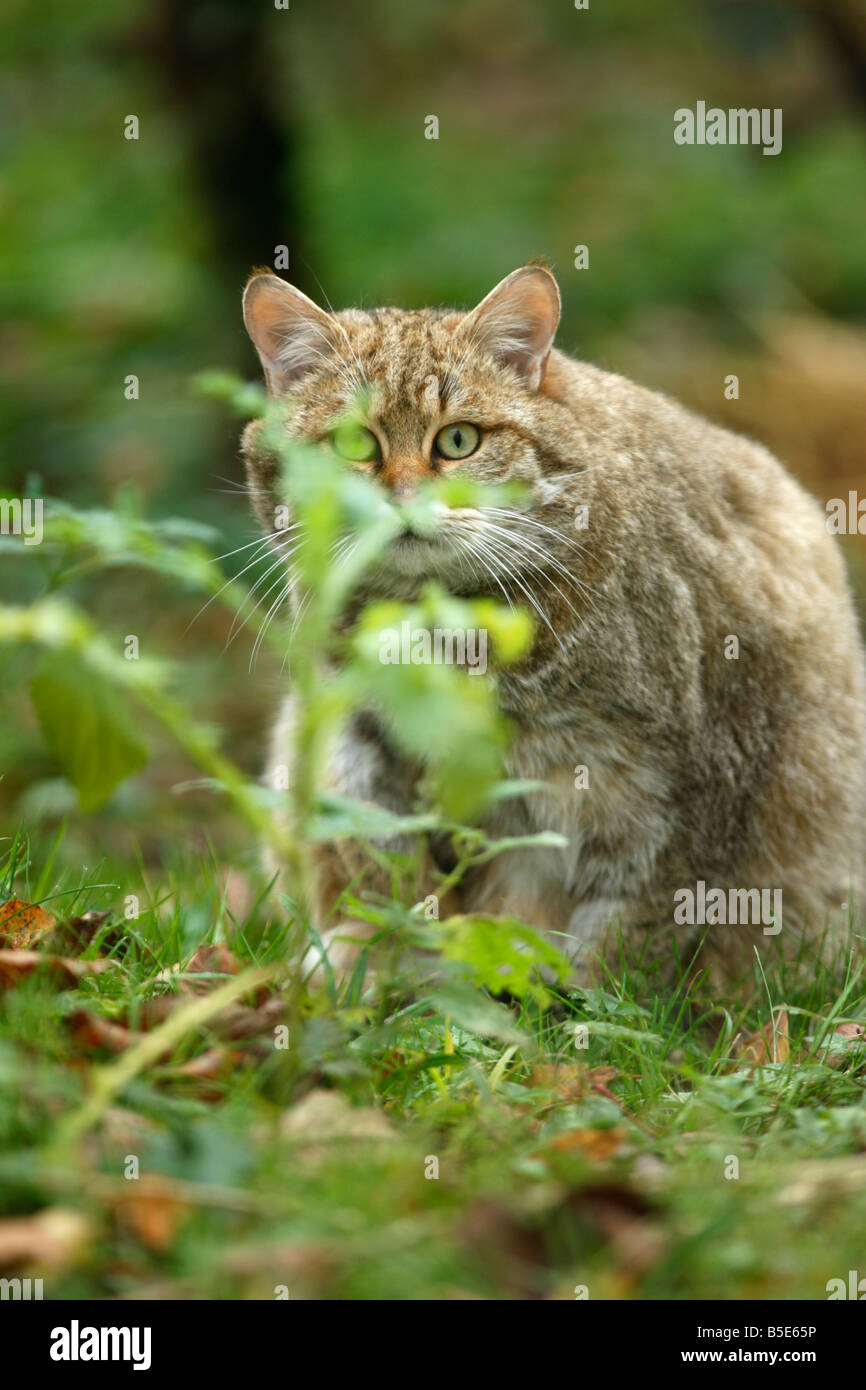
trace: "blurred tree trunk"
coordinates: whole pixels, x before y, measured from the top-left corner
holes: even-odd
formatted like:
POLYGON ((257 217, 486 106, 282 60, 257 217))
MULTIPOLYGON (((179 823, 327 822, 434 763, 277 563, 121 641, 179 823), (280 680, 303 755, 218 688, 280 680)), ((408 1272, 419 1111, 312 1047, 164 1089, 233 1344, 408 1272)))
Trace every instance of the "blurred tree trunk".
POLYGON ((852 92, 862 107, 866 110, 866 14, 862 0, 807 0, 807 7, 819 32, 823 34, 842 69, 847 72, 852 92))
POLYGON ((299 202, 295 194, 298 135, 290 115, 277 112, 272 101, 277 25, 291 23, 289 14, 254 0, 157 0, 147 17, 147 45, 155 70, 174 109, 209 227, 212 252, 221 285, 235 298, 252 266, 273 265, 276 245, 289 247, 291 275, 303 280, 299 202))

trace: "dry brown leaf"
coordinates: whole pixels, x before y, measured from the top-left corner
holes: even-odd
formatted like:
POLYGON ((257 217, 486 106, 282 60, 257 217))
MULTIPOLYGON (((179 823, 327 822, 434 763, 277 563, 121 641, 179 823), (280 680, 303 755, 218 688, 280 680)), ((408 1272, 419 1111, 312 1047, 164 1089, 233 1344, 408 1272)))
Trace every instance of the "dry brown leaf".
POLYGON ((760 1066, 772 1063, 784 1063, 790 1060, 789 1026, 787 1009, 783 1006, 774 1011, 774 1017, 758 1031, 749 1035, 735 1039, 732 1051, 732 1063, 728 1070, 735 1070, 747 1065, 753 1070, 760 1066))
POLYGON ((82 1212, 62 1207, 50 1207, 35 1214, 0 1220, 0 1269, 24 1268, 32 1266, 55 1269, 71 1266, 83 1251, 92 1232, 91 1222, 82 1212))
POLYGON ((593 1090, 608 1086, 618 1075, 617 1069, 610 1066, 591 1068, 582 1063, 546 1063, 535 1066, 530 1077, 530 1086, 552 1090, 563 1103, 574 1103, 583 1099, 593 1090))
POLYGON ((866 1040, 866 1025, 852 1022, 838 1025, 835 1030, 836 1034, 844 1038, 851 1040, 866 1040))
POLYGON ((152 1249, 163 1250, 169 1249, 173 1243, 182 1213, 177 1202, 167 1198, 142 1196, 131 1200, 122 1209, 122 1219, 145 1246, 152 1249))
POLYGON ((160 1080, 174 1081, 179 1080, 184 1084, 184 1093, 206 1102, 214 1102, 222 1100, 225 1094, 225 1084, 230 1078, 235 1068, 243 1061, 245 1054, 243 1050, 220 1046, 209 1050, 182 1064, 164 1068, 160 1074, 160 1080))
POLYGON ((587 1092, 586 1068, 580 1064, 566 1064, 544 1063, 534 1067, 529 1077, 530 1087, 553 1091, 560 1099, 567 1101, 577 1101, 584 1098, 587 1092))
POLYGON ((89 974, 101 973, 115 967, 114 960, 80 960, 75 958, 58 956, 48 953, 30 950, 0 949, 0 987, 13 987, 41 967, 60 977, 64 986, 74 985, 80 979, 89 974))
POLYGON ((609 1066, 597 1066, 599 1067, 590 1068, 587 1074, 590 1084, 591 1089, 600 1089, 607 1086, 611 1081, 616 1079, 619 1075, 618 1071, 615 1067, 609 1066))
MULTIPOLYGON (((211 1020, 209 1030, 230 1041, 237 1041, 270 1033, 285 1017, 285 1000, 279 994, 268 997, 257 1009, 240 1004, 228 1006, 218 1018, 211 1020)), ((187 993, 165 995, 143 1002, 136 1016, 139 1027, 146 1032, 156 1028, 177 1010, 185 1006, 189 1001, 187 993)))
POLYGON ((116 1204, 117 1216, 147 1248, 163 1251, 169 1249, 174 1241, 178 1228, 190 1209, 189 1203, 177 1193, 171 1179, 155 1175, 129 1182, 130 1192, 119 1197, 116 1204))
POLYGON ((613 1246, 621 1266, 621 1271, 630 1275, 640 1275, 655 1264, 665 1249, 667 1238, 661 1228, 651 1220, 652 1209, 640 1195, 628 1187, 606 1184, 584 1189, 579 1195, 580 1202, 585 1204, 588 1213, 600 1232, 613 1246))
MULTIPOLYGON (((52 933, 48 944, 53 951, 63 955, 80 953, 89 946, 102 926, 112 915, 108 912, 97 912, 91 911, 74 918, 70 918, 59 922, 52 933)), ((103 944, 110 945, 116 944, 121 939, 122 933, 120 927, 114 926, 110 931, 104 934, 103 944)))
MULTIPOLYGON (((176 985, 181 994, 205 994, 216 988, 220 981, 217 977, 238 975, 245 967, 245 962, 235 956, 228 946, 218 943, 199 946, 186 966, 176 965, 162 970, 157 977, 157 982, 176 985), (210 978, 195 978, 199 976, 210 978)), ((257 1006, 273 995, 273 987, 267 983, 258 987, 251 997, 257 1006)), ((162 1004, 171 1012, 172 1005, 166 1006, 163 1001, 150 1001, 157 1004, 162 1004)), ((177 999, 179 995, 167 997, 177 999)))
POLYGON ((214 1080, 228 1077, 236 1064, 243 1058, 242 1050, 218 1047, 209 1050, 186 1062, 170 1069, 171 1076, 203 1080, 214 1080))
POLYGON ((134 1013, 138 1027, 144 1032, 148 1032, 157 1027, 167 1020, 169 1016, 189 1002, 182 994, 165 994, 143 1001, 134 1013))
POLYGON ((29 948, 42 937, 52 932, 56 923, 55 917, 39 905, 13 898, 0 905, 0 942, 15 949, 29 948))
POLYGON ((87 1049, 107 1050, 115 1055, 124 1051, 142 1036, 133 1032, 123 1025, 104 1019, 85 1010, 76 1010, 67 1018, 67 1025, 71 1031, 74 1042, 80 1047, 87 1049))
POLYGON ((204 944, 198 947, 186 965, 177 964, 163 969, 156 978, 159 983, 177 984, 181 990, 201 994, 215 988, 213 980, 189 978, 198 975, 236 975, 241 971, 242 964, 225 944, 204 944))
MULTIPOLYGON (((232 952, 227 945, 219 944, 203 944, 198 947, 185 969, 185 974, 210 974, 233 975, 239 974, 244 965, 232 952)), ((201 987, 200 982, 192 982, 197 988, 201 987)))
POLYGON ((577 1128, 564 1131, 554 1136, 550 1141, 547 1147, 558 1152, 573 1153, 577 1152, 595 1162, 601 1162, 610 1157, 620 1149, 627 1138, 627 1131, 621 1125, 606 1129, 577 1128))
MULTIPOLYGON (((815 1052, 814 1059, 833 1069, 846 1070, 852 1065, 862 1060, 861 1045, 866 1044, 866 1025, 852 1022, 838 1024, 831 1038, 815 1052), (834 1045, 834 1038, 842 1038, 842 1045, 834 1045)), ((810 1049, 806 1047, 797 1060, 808 1060, 810 1056, 810 1049)))
POLYGON ((248 1008, 242 1005, 231 1006, 211 1025, 220 1036, 232 1041, 237 1041, 265 1034, 273 1034, 273 1029, 285 1019, 286 1003, 280 995, 273 995, 256 1008, 248 1008))

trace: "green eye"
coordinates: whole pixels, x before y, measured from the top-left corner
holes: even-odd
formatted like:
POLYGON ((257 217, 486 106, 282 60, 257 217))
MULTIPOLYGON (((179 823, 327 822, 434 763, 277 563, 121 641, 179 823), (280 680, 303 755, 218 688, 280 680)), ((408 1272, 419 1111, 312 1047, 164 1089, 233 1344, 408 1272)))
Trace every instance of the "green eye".
POLYGON ((461 422, 449 425, 440 430, 435 439, 435 449, 441 457, 448 459, 461 459, 469 456, 476 450, 480 442, 480 432, 473 424, 461 422))
POLYGON ((331 433, 331 441, 336 453, 344 459, 355 462, 366 462, 379 458, 379 447, 377 438, 369 429, 352 422, 346 422, 337 426, 331 433))

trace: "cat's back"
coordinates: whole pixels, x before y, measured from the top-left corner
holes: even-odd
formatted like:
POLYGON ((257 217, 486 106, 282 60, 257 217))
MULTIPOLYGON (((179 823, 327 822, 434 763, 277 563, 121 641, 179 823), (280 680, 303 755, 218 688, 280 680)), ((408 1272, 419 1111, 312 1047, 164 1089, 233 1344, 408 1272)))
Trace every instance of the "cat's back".
POLYGON ((663 393, 647 389, 618 374, 552 352, 544 391, 567 409, 573 425, 578 467, 586 466, 586 487, 596 503, 596 519, 605 525, 605 544, 615 543, 617 531, 634 552, 651 549, 653 565, 686 560, 694 573, 708 565, 715 583, 729 580, 737 587, 750 578, 763 580, 772 595, 786 575, 798 591, 812 590, 816 597, 847 599, 848 587, 839 546, 827 530, 824 509, 763 445, 700 416, 663 393))

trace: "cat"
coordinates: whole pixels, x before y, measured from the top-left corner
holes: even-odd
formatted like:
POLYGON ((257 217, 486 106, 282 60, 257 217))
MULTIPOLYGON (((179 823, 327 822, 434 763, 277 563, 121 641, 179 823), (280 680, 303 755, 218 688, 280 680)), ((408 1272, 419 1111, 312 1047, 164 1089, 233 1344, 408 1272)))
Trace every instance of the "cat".
MULTIPOLYGON (((843 563, 820 507, 765 448, 697 416, 671 399, 553 348, 561 307, 557 280, 543 264, 531 263, 506 276, 472 311, 386 308, 329 313, 269 271, 253 273, 244 295, 244 316, 272 396, 288 402, 287 428, 300 439, 328 441, 331 425, 361 386, 371 388, 369 416, 350 442, 353 462, 395 499, 410 496, 422 479, 458 471, 483 482, 522 481, 532 495, 529 509, 461 508, 443 518, 442 538, 398 537, 374 578, 376 592, 411 600, 430 579, 458 594, 506 595, 534 612, 537 631, 531 654, 498 674, 498 702, 516 730, 507 775, 544 781, 545 791, 497 804, 483 822, 493 837, 556 829, 569 847, 517 850, 474 870, 459 890, 459 909, 513 915, 549 932, 574 961, 576 981, 594 981, 631 958, 666 968, 695 954, 721 988, 744 977, 755 953, 776 944, 811 961, 847 922, 861 881, 866 800, 866 685, 863 649, 843 563), (687 906, 728 897, 744 908, 738 923, 687 906), (767 890, 782 894, 783 922, 744 909, 767 890)), ((362 710, 342 733, 331 756, 330 787, 401 813, 412 808, 416 772, 402 761, 376 717, 362 710)), ((341 921, 334 908, 361 865, 349 843, 320 851, 318 918, 336 971, 350 969, 363 927, 341 921)), ((252 422, 242 444, 253 503, 266 533, 273 533, 277 465, 252 422)), ((292 715, 289 698, 273 732, 272 764, 286 764, 292 715)))

